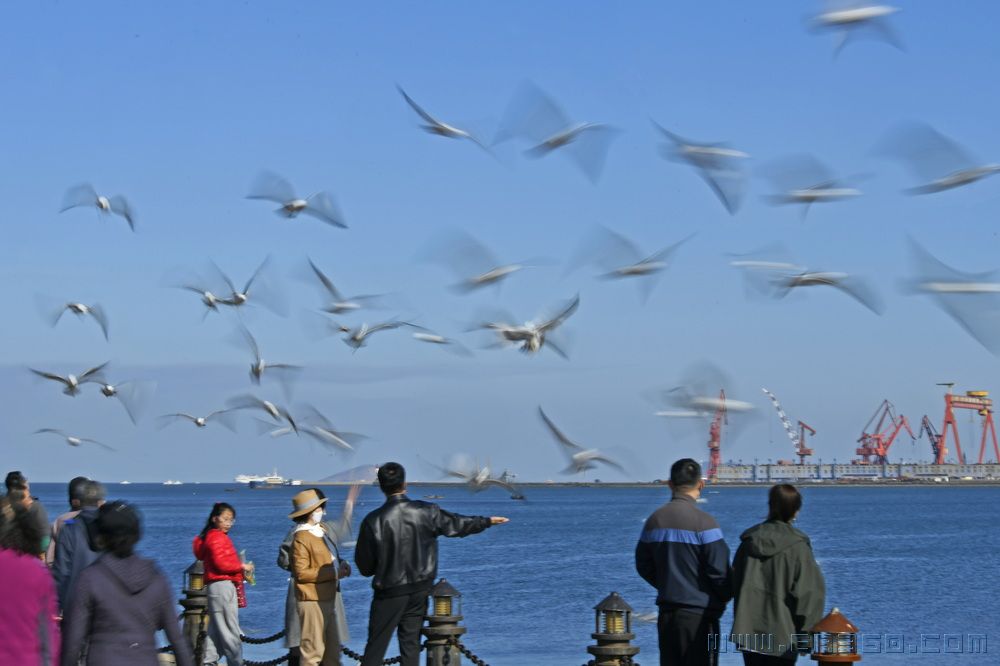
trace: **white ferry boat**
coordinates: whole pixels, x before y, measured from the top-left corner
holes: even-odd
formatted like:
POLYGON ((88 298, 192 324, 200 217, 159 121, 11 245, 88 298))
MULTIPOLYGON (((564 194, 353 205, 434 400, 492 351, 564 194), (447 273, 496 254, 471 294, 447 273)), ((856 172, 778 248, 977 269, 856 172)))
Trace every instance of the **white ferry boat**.
POLYGON ((182 481, 178 480, 167 480, 163 482, 163 485, 171 486, 176 485, 182 485, 183 483, 182 481))
POLYGON ((264 476, 239 475, 234 479, 240 483, 248 483, 251 488, 273 488, 283 486, 297 486, 302 484, 301 480, 286 479, 278 474, 275 467, 270 475, 264 476))

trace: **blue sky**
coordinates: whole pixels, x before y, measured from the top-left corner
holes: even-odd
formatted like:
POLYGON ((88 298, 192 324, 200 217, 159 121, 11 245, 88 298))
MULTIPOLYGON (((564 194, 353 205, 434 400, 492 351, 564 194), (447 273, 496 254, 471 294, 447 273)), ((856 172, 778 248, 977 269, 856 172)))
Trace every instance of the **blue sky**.
MULTIPOLYGON (((876 41, 852 42, 835 61, 832 36, 807 32, 804 20, 820 6, 810 2, 691 2, 658 3, 486 3, 446 5, 311 3, 28 3, 4 9, 9 34, 0 46, 0 73, 6 84, 2 136, 0 295, 6 307, 0 370, 8 409, 0 430, 5 462, 38 480, 60 481, 82 472, 107 480, 219 480, 276 466, 287 476, 316 478, 353 465, 395 459, 422 470, 416 454, 437 462, 461 450, 528 479, 556 478, 565 463, 534 413, 538 404, 583 445, 623 449, 638 479, 661 477, 677 456, 705 457, 706 428, 683 435, 652 415, 642 391, 673 386, 691 362, 709 358, 731 376, 730 396, 756 401, 760 417, 722 445, 726 458, 786 458, 791 448, 759 387, 774 390, 790 415, 818 429, 812 444, 824 461, 850 459, 861 428, 884 397, 916 423, 925 412, 940 426, 943 403, 938 381, 956 381, 958 389, 993 389, 998 362, 925 298, 902 296, 895 285, 908 274, 906 236, 910 234, 950 264, 979 272, 998 266, 993 218, 1000 207, 1000 180, 926 197, 905 197, 910 174, 870 153, 879 137, 901 120, 924 120, 986 161, 998 161, 995 2, 901 3, 892 21, 906 52, 876 41), (372 436, 353 460, 331 456, 302 440, 258 438, 247 420, 239 432, 176 426, 156 431, 152 416, 173 411, 209 411, 249 387, 244 354, 229 343, 234 318, 202 316, 196 297, 163 285, 213 259, 240 282, 269 253, 293 311, 288 319, 257 311, 248 321, 268 356, 311 367, 296 395, 327 412, 339 426, 372 436), (488 350, 464 360, 391 331, 355 355, 335 338, 315 342, 303 334, 299 312, 317 305, 315 290, 291 277, 309 254, 347 293, 395 292, 419 322, 456 337, 481 306, 502 307, 525 319, 579 291, 582 306, 566 327, 573 338, 571 360, 488 350), (414 259, 434 235, 452 227, 471 232, 507 260, 544 256, 563 262, 597 223, 607 225, 652 251, 697 231, 644 307, 632 285, 594 280, 586 270, 564 277, 561 264, 523 271, 499 291, 460 297, 446 290, 452 275, 414 259), (813 208, 804 223, 796 210, 768 205, 769 183, 754 176, 742 210, 731 218, 692 171, 658 157, 649 117, 687 137, 729 141, 752 155, 751 170, 790 153, 813 153, 839 174, 870 173, 859 199, 813 208), (609 122, 620 129, 599 184, 593 185, 559 155, 528 161, 509 143, 492 160, 473 145, 426 135, 395 89, 397 83, 442 119, 492 135, 515 88, 526 79, 540 85, 576 118, 609 122), (747 301, 726 256, 781 240, 807 265, 868 275, 889 305, 880 318, 837 292, 818 290, 778 302, 747 301), (72 400, 28 375, 25 366, 70 372, 111 359, 115 378, 155 378, 160 388, 138 429, 114 403, 90 391, 72 400), (331 190, 351 227, 340 231, 304 217, 288 222, 244 194, 261 168, 282 173, 302 191, 331 190), (88 209, 57 213, 65 188, 83 181, 129 198, 138 212, 137 233, 88 209), (66 320, 50 330, 35 313, 36 293, 105 305, 112 323, 109 344, 89 322, 66 320), (39 427, 58 427, 117 446, 119 454, 79 450, 30 434, 39 427)), ((896 448, 903 458, 928 458, 929 445, 902 440, 896 448)))

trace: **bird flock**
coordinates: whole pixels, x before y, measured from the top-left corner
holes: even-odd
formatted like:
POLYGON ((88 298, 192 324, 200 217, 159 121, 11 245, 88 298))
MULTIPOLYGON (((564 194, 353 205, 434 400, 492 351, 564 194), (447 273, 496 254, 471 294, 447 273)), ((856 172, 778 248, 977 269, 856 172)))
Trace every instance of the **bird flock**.
MULTIPOLYGON (((247 393, 226 397, 200 411, 176 411, 157 416, 159 427, 188 422, 200 430, 218 425, 236 432, 241 414, 251 418, 259 434, 273 438, 302 436, 330 451, 350 456, 368 437, 342 429, 313 404, 292 399, 302 366, 268 359, 243 317, 244 309, 260 306, 282 317, 288 313, 268 256, 244 281, 234 280, 212 261, 202 272, 170 286, 197 296, 203 316, 232 316, 233 341, 249 355, 249 388, 247 393), (274 384, 281 386, 282 401, 260 397, 274 384)), ((492 140, 447 122, 423 106, 401 86, 396 86, 404 104, 418 117, 421 129, 433 136, 471 143, 486 156, 494 157, 494 147, 509 140, 522 143, 524 156, 531 159, 567 158, 589 181, 597 183, 620 129, 607 122, 577 119, 537 85, 526 81, 514 93, 492 140)), ((320 336, 339 336, 354 354, 394 331, 407 331, 415 341, 438 346, 462 356, 474 356, 469 344, 426 327, 412 317, 366 318, 375 310, 391 308, 389 294, 346 295, 311 257, 301 271, 321 296, 310 318, 320 336)), ((1000 354, 1000 281, 994 273, 966 273, 942 263, 915 241, 911 241, 912 274, 903 291, 926 295, 989 351, 1000 354)), ((927 124, 908 123, 889 131, 874 151, 907 167, 916 179, 905 194, 923 197, 967 187, 1000 172, 1000 164, 984 162, 927 124)), ((812 287, 831 287, 878 316, 885 310, 879 291, 859 275, 801 265, 783 245, 773 245, 730 257, 730 266, 741 272, 748 295, 782 299, 792 291, 812 287)), ((644 304, 658 281, 696 234, 674 239, 659 249, 644 249, 611 228, 598 227, 565 263, 564 277, 586 267, 600 280, 636 283, 644 304)), ((748 193, 750 154, 726 142, 698 142, 652 118, 649 130, 660 155, 695 172, 729 215, 737 215, 748 193)), ((763 199, 776 206, 799 206, 803 222, 814 205, 829 205, 863 196, 864 175, 837 175, 813 155, 793 155, 771 160, 757 172, 773 186, 763 199)), ((460 295, 495 288, 521 272, 553 264, 553 259, 524 257, 505 262, 466 230, 452 230, 429 244, 420 259, 446 268, 455 280, 447 286, 460 295)), ((546 350, 568 360, 571 352, 562 333, 585 300, 577 293, 527 321, 497 309, 472 318, 464 334, 491 336, 479 349, 514 350, 529 357, 546 350)), ((245 198, 278 206, 272 212, 288 220, 306 216, 335 229, 348 230, 347 220, 331 192, 322 189, 303 196, 285 177, 263 170, 249 185, 245 198)), ((31 367, 33 375, 58 385, 67 397, 78 397, 90 383, 105 397, 117 399, 133 423, 138 423, 155 392, 155 384, 138 378, 111 382, 107 361, 72 375, 31 367)), ((834 57, 854 39, 867 33, 903 50, 889 20, 898 9, 887 5, 853 2, 834 5, 812 18, 810 28, 835 34, 834 57)), ((692 372, 675 387, 657 393, 657 416, 709 419, 722 404, 718 392, 725 380, 716 369, 692 372)), ((124 195, 102 193, 86 182, 67 189, 59 212, 77 215, 82 208, 94 208, 99 218, 120 217, 134 233, 142 232, 136 210, 124 195)), ((619 460, 570 438, 539 404, 537 411, 542 427, 566 458, 565 474, 578 475, 602 466, 628 473, 619 460)), ((112 340, 111 318, 100 304, 37 296, 42 320, 55 327, 67 313, 95 323, 106 340, 112 340)), ((448 465, 434 465, 443 476, 462 480, 474 493, 496 486, 518 496, 516 487, 459 452, 448 465)), ((114 452, 106 443, 45 426, 35 434, 57 436, 70 446, 94 445, 114 452)), ((731 416, 752 410, 752 404, 726 397, 725 405, 731 416)))

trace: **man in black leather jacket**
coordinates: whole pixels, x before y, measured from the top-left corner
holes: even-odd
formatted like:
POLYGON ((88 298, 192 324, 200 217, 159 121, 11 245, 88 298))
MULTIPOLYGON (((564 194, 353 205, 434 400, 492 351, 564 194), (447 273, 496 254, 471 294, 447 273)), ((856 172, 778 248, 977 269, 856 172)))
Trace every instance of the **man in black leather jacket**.
POLYGON ((364 518, 355 551, 355 561, 359 572, 366 577, 374 576, 372 583, 374 594, 370 611, 367 641, 362 666, 381 666, 393 632, 397 632, 402 666, 419 666, 420 630, 427 607, 427 598, 437 573, 437 536, 461 537, 480 532, 493 525, 509 522, 505 517, 464 516, 448 512, 433 503, 411 500, 406 496, 405 469, 397 463, 389 462, 378 469, 379 485, 386 497, 385 503, 364 518))

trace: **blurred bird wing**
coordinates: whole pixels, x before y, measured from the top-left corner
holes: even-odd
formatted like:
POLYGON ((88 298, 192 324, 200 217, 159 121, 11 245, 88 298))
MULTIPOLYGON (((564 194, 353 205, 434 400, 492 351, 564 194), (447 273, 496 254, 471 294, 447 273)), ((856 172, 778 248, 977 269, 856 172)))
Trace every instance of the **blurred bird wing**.
POLYGON ((412 109, 425 121, 431 125, 438 126, 444 125, 442 123, 428 113, 421 107, 405 92, 401 86, 397 85, 397 89, 401 94, 412 109))
POLYGON ((592 263, 607 271, 611 271, 636 264, 641 260, 641 254, 639 249, 632 241, 620 234, 604 226, 599 226, 590 239, 581 246, 575 258, 569 263, 578 265, 586 263, 592 263))
POLYGON ((148 381, 129 381, 118 384, 115 395, 123 406, 133 423, 137 423, 156 389, 156 382, 148 381))
POLYGON ((538 410, 540 416, 552 435, 563 448, 566 453, 571 456, 573 452, 584 451, 583 447, 569 439, 551 420, 546 414, 540 406, 538 410))
POLYGON ((928 182, 937 180, 952 173, 977 166, 977 162, 965 149, 930 126, 923 123, 910 123, 901 126, 894 131, 876 147, 876 152, 898 159, 904 162, 918 178, 928 182))
POLYGON ((498 143, 513 137, 520 137, 537 144, 569 128, 571 123, 567 115, 551 98, 535 85, 529 82, 524 82, 515 93, 506 111, 500 127, 500 131, 493 143, 498 143))
POLYGON ((307 206, 304 210, 304 212, 331 225, 342 228, 347 228, 343 215, 329 192, 322 191, 309 198, 307 206))
POLYGON ((65 432, 59 429, 49 428, 42 428, 37 430, 32 434, 49 434, 47 433, 55 434, 62 437, 66 437, 65 432))
POLYGON ((97 323, 101 329, 106 341, 108 338, 109 323, 104 309, 99 304, 96 304, 89 306, 89 313, 97 323))
POLYGON ((336 431, 318 426, 313 426, 302 429, 304 433, 315 439, 321 444, 327 447, 342 451, 354 452, 354 447, 336 431))
POLYGON ((225 409, 221 410, 217 410, 212 412, 205 417, 206 422, 211 421, 216 421, 231 431, 236 433, 235 416, 233 411, 229 409, 225 409))
POLYGON ((487 478, 481 482, 481 486, 496 486, 504 489, 513 495, 518 493, 517 489, 512 485, 499 479, 487 478))
POLYGON ((641 263, 661 262, 670 258, 676 250, 696 236, 698 232, 693 232, 680 240, 662 249, 643 259, 641 263))
POLYGON ((246 198, 251 199, 260 199, 272 201, 283 205, 296 199, 295 191, 290 182, 274 173, 267 171, 261 171, 251 185, 250 191, 246 198))
POLYGON ((64 212, 75 207, 87 205, 96 205, 98 196, 96 191, 90 183, 84 183, 69 188, 64 195, 60 212, 64 212))
POLYGON ((607 155, 613 140, 620 134, 620 130, 604 124, 590 124, 578 134, 575 140, 563 148, 566 153, 584 173, 592 183, 596 183, 602 174, 607 155))
POLYGON ((245 284, 242 293, 247 294, 254 282, 262 272, 266 269, 270 262, 271 257, 268 255, 255 270, 254 272, 245 284))
POLYGON ((484 244, 467 232, 460 230, 449 230, 433 241, 423 255, 426 260, 444 265, 451 269, 460 279, 467 280, 484 274, 500 265, 498 258, 484 244))
POLYGON ((973 294, 937 294, 934 298, 939 307, 951 317, 972 337, 991 353, 1000 356, 1000 305, 995 298, 989 298, 988 305, 984 305, 984 296, 973 294))
POLYGON ((100 441, 88 438, 80 438, 80 441, 94 444, 99 446, 107 450, 114 452, 118 450, 101 442, 100 441))
POLYGON ((222 271, 220 267, 216 264, 214 260, 211 259, 209 263, 213 271, 225 284, 231 295, 235 295, 237 293, 235 285, 226 273, 222 271))
POLYGON ((832 282, 831 285, 850 296, 876 314, 881 315, 884 311, 884 303, 879 294, 867 281, 862 278, 855 276, 848 276, 842 279, 832 282))
POLYGON ((579 306, 580 298, 577 294, 562 310, 539 326, 538 330, 542 332, 546 332, 559 326, 575 312, 579 306))
POLYGON ((311 268, 316 277, 322 285, 334 300, 339 302, 344 300, 343 297, 329 278, 315 264, 310 258, 308 261, 311 268))
POLYGON ((135 215, 134 210, 124 196, 120 195, 116 195, 109 199, 109 207, 112 212, 124 218, 133 232, 135 229, 135 215))
POLYGON ((698 169, 699 175, 712 190, 726 209, 731 215, 736 213, 740 206, 746 190, 746 176, 742 171, 734 169, 698 169))
POLYGON ((261 360, 261 355, 258 343, 250 330, 243 324, 241 322, 238 329, 240 333, 243 341, 253 355, 255 364, 259 363, 261 360))
POLYGON ((603 454, 598 454, 589 459, 593 462, 601 462, 622 472, 627 473, 625 468, 619 463, 608 457, 603 454))
POLYGON ((787 157, 769 164, 762 169, 762 174, 767 178, 782 192, 800 189, 810 189, 822 185, 833 184, 837 182, 831 170, 812 155, 799 154, 787 157))
POLYGON ((106 362, 86 370, 79 376, 79 382, 104 382, 104 378, 102 372, 110 362, 106 362))

